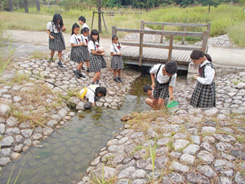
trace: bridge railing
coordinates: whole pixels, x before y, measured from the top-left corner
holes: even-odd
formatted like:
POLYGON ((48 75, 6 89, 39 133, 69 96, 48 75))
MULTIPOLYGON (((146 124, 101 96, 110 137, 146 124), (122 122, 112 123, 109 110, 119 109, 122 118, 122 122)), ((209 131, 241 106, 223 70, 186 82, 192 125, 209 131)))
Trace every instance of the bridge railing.
POLYGON ((200 32, 196 32, 176 31, 170 31, 154 30, 134 29, 130 29, 118 28, 114 26, 112 28, 112 35, 117 35, 118 32, 137 33, 141 34, 140 35, 140 39, 139 43, 125 42, 120 42, 124 45, 139 47, 139 66, 143 65, 142 64, 143 54, 143 47, 160 48, 164 49, 168 49, 168 61, 171 61, 172 53, 173 49, 178 50, 193 50, 198 49, 204 51, 202 52, 206 52, 207 48, 208 39, 209 35, 209 31, 200 32), (202 47, 184 46, 180 45, 174 46, 173 44, 174 36, 189 36, 202 38, 202 47), (157 44, 145 43, 143 42, 144 34, 163 35, 169 36, 170 37, 169 41, 169 45, 157 44))
MULTIPOLYGON (((189 27, 206 27, 208 32, 210 32, 211 27, 211 23, 203 24, 187 23, 178 23, 162 22, 164 23, 156 22, 146 22, 142 20, 141 23, 141 29, 144 29, 145 27, 145 25, 157 25, 161 26, 161 30, 164 30, 165 28, 165 26, 173 26, 182 27, 184 32, 186 32, 186 28, 189 27)), ((183 36, 182 39, 182 45, 184 45, 185 41, 185 36, 183 36)), ((163 35, 161 35, 160 43, 163 43, 163 35)))

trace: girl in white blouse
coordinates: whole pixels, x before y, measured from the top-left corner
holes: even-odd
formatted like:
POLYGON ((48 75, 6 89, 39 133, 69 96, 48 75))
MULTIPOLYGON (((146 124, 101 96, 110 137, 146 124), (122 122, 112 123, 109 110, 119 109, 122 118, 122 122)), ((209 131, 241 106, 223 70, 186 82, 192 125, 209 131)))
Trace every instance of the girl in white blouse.
POLYGON ((213 64, 212 63, 212 58, 207 54, 199 50, 194 50, 190 56, 190 57, 195 65, 199 65, 199 72, 195 77, 195 78, 198 82, 195 88, 190 101, 190 104, 195 107, 200 108, 208 108, 215 107, 216 105, 216 95, 214 78, 215 74, 215 68, 213 64))

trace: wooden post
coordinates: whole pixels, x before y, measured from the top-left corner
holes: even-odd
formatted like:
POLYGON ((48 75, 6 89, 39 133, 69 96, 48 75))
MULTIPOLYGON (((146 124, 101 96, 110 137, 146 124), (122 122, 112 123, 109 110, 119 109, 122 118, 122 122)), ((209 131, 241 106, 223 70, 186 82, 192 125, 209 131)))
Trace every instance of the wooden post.
POLYGON ((117 35, 117 27, 116 26, 112 26, 112 36, 115 35, 117 35))
POLYGON ((140 33, 140 41, 139 54, 139 66, 142 66, 143 50, 143 41, 144 33, 140 33))
MULTIPOLYGON (((185 40, 185 36, 183 36, 182 39, 182 45, 184 45, 185 40)), ((186 32, 186 27, 184 25, 184 32, 186 32)))
POLYGON ((93 28, 93 24, 95 11, 93 11, 92 21, 91 26, 91 31, 93 28))
POLYGON ((168 57, 168 61, 171 61, 172 52, 173 46, 173 35, 170 35, 169 49, 168 57))
POLYGON ((202 49, 201 49, 205 54, 206 52, 208 41, 209 31, 204 31, 203 34, 202 49))
POLYGON ((101 0, 98 0, 98 29, 99 33, 102 33, 101 20, 101 0))
POLYGON ((211 27, 211 23, 208 23, 207 27, 207 31, 211 32, 210 31, 211 27))
MULTIPOLYGON (((163 43, 163 34, 161 34, 160 43, 163 43)), ((163 31, 164 30, 164 26, 163 24, 161 30, 163 31)))
POLYGON ((107 29, 104 17, 104 12, 102 12, 102 16, 105 28, 107 34, 107 29))
POLYGON ((141 29, 144 29, 144 21, 142 19, 141 24, 141 29))

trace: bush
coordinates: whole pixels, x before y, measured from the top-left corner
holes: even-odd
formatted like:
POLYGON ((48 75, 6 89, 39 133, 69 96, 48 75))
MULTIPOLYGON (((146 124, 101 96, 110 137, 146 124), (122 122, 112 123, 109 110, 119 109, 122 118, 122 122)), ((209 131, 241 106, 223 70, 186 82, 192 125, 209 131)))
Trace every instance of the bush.
POLYGON ((243 22, 235 24, 236 25, 232 26, 228 29, 228 33, 229 37, 232 41, 235 44, 241 47, 245 47, 245 31, 244 33, 245 27, 245 21, 243 21, 243 22))

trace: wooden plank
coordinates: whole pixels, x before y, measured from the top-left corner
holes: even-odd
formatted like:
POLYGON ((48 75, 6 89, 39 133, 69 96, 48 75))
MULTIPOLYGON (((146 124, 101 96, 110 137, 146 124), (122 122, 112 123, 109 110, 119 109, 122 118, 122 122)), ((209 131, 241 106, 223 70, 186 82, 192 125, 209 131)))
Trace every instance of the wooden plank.
POLYGON ((194 27, 208 27, 208 24, 201 24, 187 23, 174 23, 162 22, 164 23, 156 22, 145 22, 145 25, 162 25, 175 26, 179 26, 194 27))
POLYGON ((144 25, 145 25, 143 20, 141 20, 141 29, 144 29, 144 25))
POLYGON ((149 30, 135 29, 131 29, 117 28, 117 31, 124 32, 140 33, 149 34, 154 34, 159 35, 164 34, 162 35, 167 35, 172 36, 170 35, 177 36, 186 36, 199 37, 203 37, 203 33, 199 32, 190 32, 174 31, 165 31, 153 30, 149 30))
POLYGON ((169 61, 171 61, 172 52, 173 46, 173 37, 171 34, 170 38, 169 47, 168 60, 169 61))
POLYGON ((140 40, 139 53, 139 66, 142 66, 142 62, 143 52, 143 41, 144 33, 140 33, 140 40))
MULTIPOLYGON (((185 36, 183 36, 182 39, 182 45, 184 45, 185 40, 185 36)), ((186 27, 184 25, 184 30, 182 31, 186 32, 186 27)))

